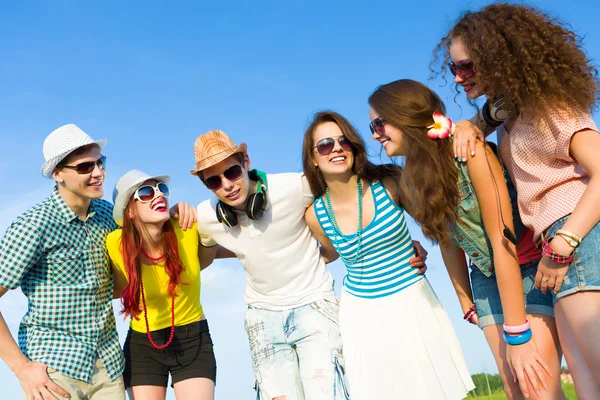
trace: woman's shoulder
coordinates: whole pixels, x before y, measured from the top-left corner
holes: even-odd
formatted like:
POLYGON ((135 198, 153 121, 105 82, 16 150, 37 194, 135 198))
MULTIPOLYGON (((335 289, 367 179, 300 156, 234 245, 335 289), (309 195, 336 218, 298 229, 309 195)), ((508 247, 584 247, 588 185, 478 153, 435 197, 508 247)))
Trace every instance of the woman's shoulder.
POLYGON ((106 238, 106 244, 107 248, 109 251, 117 249, 122 237, 122 228, 118 228, 108 234, 106 238))
POLYGON ((179 226, 179 221, 174 218, 170 218, 170 222, 175 233, 178 239, 184 243, 193 243, 198 244, 198 229, 197 222, 194 223, 192 227, 184 230, 179 226))

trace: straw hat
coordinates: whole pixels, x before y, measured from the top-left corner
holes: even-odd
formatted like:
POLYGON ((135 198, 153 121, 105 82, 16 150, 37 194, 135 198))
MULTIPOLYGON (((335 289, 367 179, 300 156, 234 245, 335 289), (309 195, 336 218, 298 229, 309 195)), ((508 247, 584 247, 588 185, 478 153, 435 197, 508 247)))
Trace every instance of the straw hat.
POLYGON ((198 137, 194 144, 194 151, 196 164, 194 169, 189 172, 195 176, 201 171, 217 164, 235 153, 247 153, 247 144, 241 143, 238 147, 223 131, 217 130, 212 130, 198 137))

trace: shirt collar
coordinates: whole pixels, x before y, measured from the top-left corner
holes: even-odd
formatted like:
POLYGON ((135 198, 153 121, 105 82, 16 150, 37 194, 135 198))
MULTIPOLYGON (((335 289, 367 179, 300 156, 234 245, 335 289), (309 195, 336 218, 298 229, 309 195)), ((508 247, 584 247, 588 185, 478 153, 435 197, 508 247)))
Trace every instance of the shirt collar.
MULTIPOLYGON (((61 214, 67 222, 71 222, 76 219, 79 219, 78 215, 70 208, 59 193, 57 187, 55 186, 52 193, 50 197, 61 214)), ((95 213, 94 200, 91 200, 87 215, 88 219, 94 217, 95 213)))

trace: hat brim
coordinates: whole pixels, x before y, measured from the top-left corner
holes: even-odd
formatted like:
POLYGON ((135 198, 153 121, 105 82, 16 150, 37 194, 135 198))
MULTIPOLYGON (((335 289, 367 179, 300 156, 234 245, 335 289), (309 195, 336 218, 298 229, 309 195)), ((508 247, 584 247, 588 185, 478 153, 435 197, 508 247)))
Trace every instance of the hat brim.
POLYGON ((99 146, 101 151, 105 147, 108 142, 108 139, 99 139, 101 140, 92 141, 85 143, 76 145, 72 148, 48 160, 42 165, 41 170, 41 174, 48 179, 52 179, 52 174, 57 165, 65 158, 71 153, 79 148, 90 145, 95 144, 99 146))
POLYGON ((247 153, 247 147, 246 143, 241 143, 236 149, 229 151, 225 151, 212 156, 206 158, 196 163, 195 169, 191 170, 190 174, 198 176, 200 172, 217 164, 234 154, 240 153, 244 154, 247 153))
POLYGON ((124 212, 130 199, 133 195, 136 190, 145 182, 149 180, 155 180, 159 182, 163 182, 168 185, 170 181, 170 176, 166 175, 161 175, 159 176, 145 176, 138 179, 133 182, 125 189, 121 191, 116 193, 114 197, 113 218, 118 225, 122 227, 124 218, 124 212))

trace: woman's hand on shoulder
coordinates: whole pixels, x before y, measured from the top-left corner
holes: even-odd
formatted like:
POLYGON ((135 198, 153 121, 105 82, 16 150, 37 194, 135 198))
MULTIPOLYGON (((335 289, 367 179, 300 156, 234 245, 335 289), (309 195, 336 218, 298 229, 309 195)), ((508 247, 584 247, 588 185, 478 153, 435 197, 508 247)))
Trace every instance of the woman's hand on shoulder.
POLYGON ((473 157, 476 153, 476 143, 478 140, 482 142, 485 140, 484 134, 478 127, 468 120, 461 120, 455 124, 453 136, 453 141, 454 155, 457 160, 460 161, 466 162, 469 154, 473 157))

